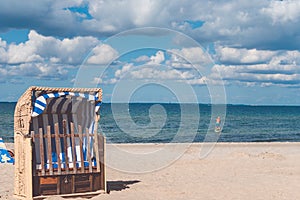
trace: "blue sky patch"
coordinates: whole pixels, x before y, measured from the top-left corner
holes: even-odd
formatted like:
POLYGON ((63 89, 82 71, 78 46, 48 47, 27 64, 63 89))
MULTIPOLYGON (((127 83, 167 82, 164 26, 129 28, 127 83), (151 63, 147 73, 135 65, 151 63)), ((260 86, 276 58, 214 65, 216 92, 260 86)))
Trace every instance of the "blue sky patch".
POLYGON ((84 4, 84 5, 77 7, 73 7, 65 8, 65 10, 68 10, 74 13, 76 13, 81 14, 77 16, 77 19, 79 19, 79 21, 92 19, 94 18, 90 15, 89 10, 88 4, 84 4))
POLYGON ((186 22, 190 25, 192 29, 196 29, 202 27, 204 25, 205 21, 197 20, 195 21, 191 20, 187 20, 184 22, 186 22))
POLYGON ((14 29, 10 30, 8 32, 0 33, 0 39, 1 37, 3 41, 4 39, 8 44, 13 43, 18 44, 24 42, 28 40, 28 36, 29 30, 27 29, 14 29))

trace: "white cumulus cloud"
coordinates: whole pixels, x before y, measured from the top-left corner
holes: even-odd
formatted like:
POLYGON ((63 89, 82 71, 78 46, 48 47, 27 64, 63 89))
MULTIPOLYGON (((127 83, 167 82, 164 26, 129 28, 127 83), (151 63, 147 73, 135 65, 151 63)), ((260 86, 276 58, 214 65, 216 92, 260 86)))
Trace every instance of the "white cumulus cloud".
POLYGON ((152 67, 144 67, 144 68, 131 71, 130 73, 130 77, 134 79, 145 79, 158 80, 156 79, 163 80, 183 80, 190 79, 194 77, 194 75, 187 71, 182 72, 182 71, 177 70, 173 69, 159 69, 152 67))
POLYGON ((269 6, 266 7, 261 9, 261 12, 271 17, 274 23, 280 23, 295 22, 299 21, 300 17, 300 12, 299 14, 300 7, 300 3, 299 1, 291 0, 286 0, 284 1, 270 1, 270 2, 269 6))
POLYGON ((6 71, 8 76, 30 76, 40 78, 63 78, 68 74, 68 69, 80 65, 84 60, 86 55, 101 42, 93 37, 79 37, 60 39, 54 37, 42 35, 33 30, 31 30, 28 35, 28 41, 17 44, 13 43, 8 44, 0 38, 0 61, 2 64, 2 68, 6 71))
POLYGON ((118 54, 118 52, 113 48, 109 45, 105 44, 103 44, 95 47, 92 51, 92 55, 88 58, 87 63, 92 64, 108 64, 112 62, 117 58, 118 54))
POLYGON ((260 63, 264 63, 269 62, 272 58, 273 56, 277 54, 277 52, 273 51, 262 50, 252 49, 239 48, 223 47, 217 47, 216 49, 217 55, 216 57, 220 62, 225 63, 245 64, 249 64, 254 63, 252 64, 260 63))
POLYGON ((76 65, 81 63, 84 59, 85 54, 87 53, 94 47, 99 43, 99 40, 93 37, 77 37, 70 39, 66 38, 61 40, 53 37, 48 36, 48 37, 42 35, 33 30, 31 30, 28 35, 29 40, 23 43, 17 44, 12 43, 8 45, 3 45, 0 48, 0 53, 5 59, 8 64, 14 64, 34 62, 46 62, 48 61, 57 63, 58 62, 76 65))
POLYGON ((223 80, 250 83, 265 84, 263 85, 269 84, 276 85, 280 84, 280 86, 295 84, 300 84, 300 79, 299 66, 293 65, 278 65, 274 66, 270 64, 260 64, 256 65, 215 65, 212 70, 212 79, 216 73, 220 73, 223 80))
POLYGON ((149 56, 145 55, 141 55, 143 56, 139 56, 138 58, 134 59, 134 62, 146 62, 150 61, 150 60, 149 56))
POLYGON ((195 68, 195 67, 200 69, 204 67, 206 65, 212 62, 210 59, 210 57, 202 48, 198 47, 189 47, 191 48, 173 49, 168 50, 168 52, 171 56, 169 61, 167 63, 171 66, 175 68, 195 68))
POLYGON ((150 60, 147 64, 151 65, 152 64, 156 65, 162 63, 164 60, 165 62, 165 59, 164 52, 160 51, 157 51, 156 54, 150 57, 150 60))

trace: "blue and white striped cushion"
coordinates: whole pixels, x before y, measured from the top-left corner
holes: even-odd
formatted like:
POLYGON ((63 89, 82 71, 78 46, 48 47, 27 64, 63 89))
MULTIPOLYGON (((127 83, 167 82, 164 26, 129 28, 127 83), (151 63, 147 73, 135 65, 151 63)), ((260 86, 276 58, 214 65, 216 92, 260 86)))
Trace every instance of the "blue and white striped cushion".
MULTIPOLYGON (((56 92, 52 93, 44 94, 40 96, 35 100, 34 107, 32 113, 32 117, 35 117, 39 115, 43 112, 47 105, 46 99, 51 98, 55 98, 70 95, 68 96, 80 97, 88 99, 90 101, 97 101, 98 99, 98 93, 97 93, 94 95, 92 95, 88 93, 70 92, 56 92)), ((97 102, 95 106, 95 112, 99 112, 98 111, 102 102, 97 102)))

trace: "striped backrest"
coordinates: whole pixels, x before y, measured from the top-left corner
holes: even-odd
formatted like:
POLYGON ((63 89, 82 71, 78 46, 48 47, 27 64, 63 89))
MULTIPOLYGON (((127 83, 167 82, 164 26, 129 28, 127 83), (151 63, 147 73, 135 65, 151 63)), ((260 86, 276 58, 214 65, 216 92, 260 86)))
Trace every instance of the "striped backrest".
MULTIPOLYGON (((70 134, 70 126, 72 122, 75 126, 74 134, 78 133, 77 126, 81 126, 84 131, 88 129, 90 134, 94 132, 95 119, 95 115, 98 111, 102 102, 97 102, 98 98, 98 93, 93 93, 63 92, 56 92, 52 93, 39 94, 39 96, 32 98, 35 98, 32 115, 32 122, 30 128, 31 131, 38 133, 41 127, 45 136, 48 125, 51 129, 51 134, 54 134, 54 125, 57 123, 59 126, 59 132, 62 133, 63 131, 63 120, 66 124, 67 133, 70 134)), ((35 141, 36 157, 36 163, 40 164, 39 140, 35 141)), ((56 149, 55 142, 52 142, 52 149, 55 153, 56 149)), ((45 156, 48 150, 45 144, 45 156)), ((48 158, 44 158, 47 160, 48 158)))
MULTIPOLYGON (((47 93, 43 94, 36 98, 34 105, 33 111, 32 113, 32 117, 35 117, 39 115, 43 112, 47 105, 47 99, 55 99, 59 97, 73 96, 74 97, 81 97, 86 99, 90 101, 97 101, 98 99, 98 93, 92 95, 88 93, 72 92, 55 92, 51 93, 47 93)), ((97 112, 99 108, 99 103, 95 108, 95 112, 97 112)), ((54 111, 56 112, 60 111, 58 110, 54 111)))

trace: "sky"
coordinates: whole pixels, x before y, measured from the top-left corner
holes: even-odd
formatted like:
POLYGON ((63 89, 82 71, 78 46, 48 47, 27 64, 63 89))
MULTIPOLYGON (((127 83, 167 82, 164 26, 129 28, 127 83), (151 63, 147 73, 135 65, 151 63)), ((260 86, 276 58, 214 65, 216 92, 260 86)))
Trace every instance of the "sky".
POLYGON ((25 1, 9 0, 0 0, 0 101, 17 101, 21 94, 31 85, 55 87, 103 87, 103 102, 187 102, 265 105, 300 105, 300 72, 300 1, 287 0, 279 1, 271 0, 267 1, 255 0, 251 1, 237 0, 204 1, 200 0, 181 1, 147 0, 136 1, 132 0, 117 0, 111 1, 101 0, 31 0, 25 1))

